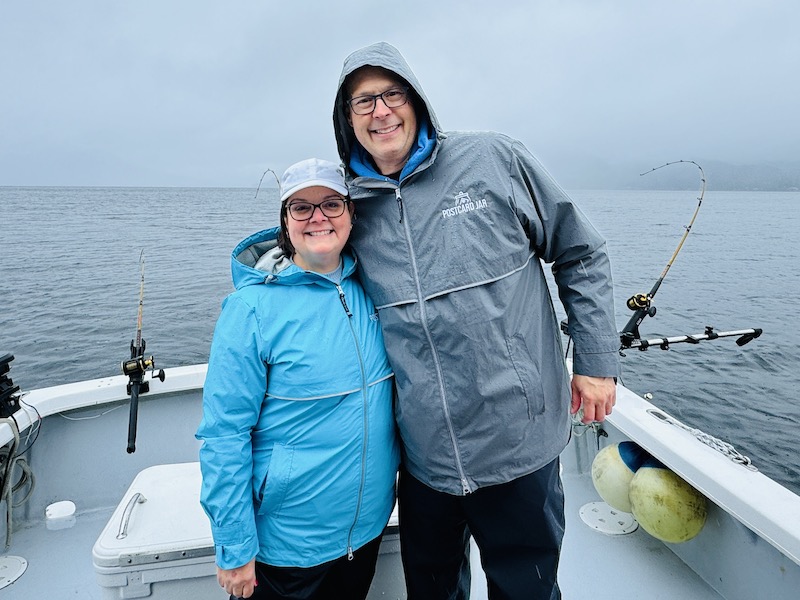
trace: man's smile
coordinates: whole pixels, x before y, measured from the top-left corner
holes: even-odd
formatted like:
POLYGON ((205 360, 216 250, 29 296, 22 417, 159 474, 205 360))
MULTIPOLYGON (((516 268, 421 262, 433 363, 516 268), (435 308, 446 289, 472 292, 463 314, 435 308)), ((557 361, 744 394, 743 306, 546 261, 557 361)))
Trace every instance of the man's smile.
POLYGON ((401 124, 398 124, 390 126, 379 129, 372 129, 371 131, 372 133, 381 134, 387 134, 392 132, 396 130, 401 127, 401 124))

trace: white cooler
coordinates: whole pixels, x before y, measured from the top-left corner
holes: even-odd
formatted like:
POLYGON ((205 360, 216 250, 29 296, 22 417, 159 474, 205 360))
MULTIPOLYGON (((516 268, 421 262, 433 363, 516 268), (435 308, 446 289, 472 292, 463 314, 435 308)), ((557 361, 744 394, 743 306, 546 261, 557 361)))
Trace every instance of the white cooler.
POLYGON ((105 600, 148 598, 154 600, 222 600, 229 597, 217 583, 213 543, 208 520, 199 502, 201 478, 198 462, 154 466, 143 470, 137 475, 93 547, 93 560, 97 581, 103 589, 105 600))
MULTIPOLYGON (((213 542, 209 522, 199 502, 201 479, 199 462, 155 466, 142 470, 136 477, 94 545, 93 558, 97 581, 103 589, 105 600, 118 600, 134 598, 147 598, 151 600, 226 600, 230 598, 217 583, 213 542)), ((396 507, 384 534, 375 575, 368 597, 385 600, 406 598, 399 549, 396 507)))

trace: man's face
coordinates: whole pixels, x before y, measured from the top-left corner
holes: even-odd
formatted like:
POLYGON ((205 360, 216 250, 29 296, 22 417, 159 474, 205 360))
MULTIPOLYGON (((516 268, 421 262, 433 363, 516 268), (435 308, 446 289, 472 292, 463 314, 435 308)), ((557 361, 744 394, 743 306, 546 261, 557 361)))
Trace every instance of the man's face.
MULTIPOLYGON (((348 120, 353 127, 356 138, 371 156, 382 174, 387 175, 400 171, 408 159, 417 137, 417 120, 411 100, 397 108, 388 108, 383 100, 378 98, 372 113, 365 115, 358 115, 348 108, 348 120)), ((366 66, 356 72, 350 86, 350 98, 366 95, 380 94, 393 88, 403 87, 404 83, 382 70, 366 66)))

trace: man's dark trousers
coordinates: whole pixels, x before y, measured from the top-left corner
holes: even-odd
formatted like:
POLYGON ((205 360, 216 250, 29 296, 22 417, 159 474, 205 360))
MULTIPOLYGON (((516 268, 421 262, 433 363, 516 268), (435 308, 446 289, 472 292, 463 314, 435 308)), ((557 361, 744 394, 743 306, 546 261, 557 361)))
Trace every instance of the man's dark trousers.
POLYGON ((556 579, 560 548, 564 531, 564 497, 559 472, 559 463, 557 459, 537 471, 507 483, 482 488, 465 496, 456 496, 436 491, 418 481, 405 470, 401 472, 399 488, 399 506, 401 549, 409 600, 464 600, 469 598, 470 581, 469 562, 469 536, 473 536, 481 553, 481 561, 488 583, 490 600, 557 600, 561 597, 556 579))

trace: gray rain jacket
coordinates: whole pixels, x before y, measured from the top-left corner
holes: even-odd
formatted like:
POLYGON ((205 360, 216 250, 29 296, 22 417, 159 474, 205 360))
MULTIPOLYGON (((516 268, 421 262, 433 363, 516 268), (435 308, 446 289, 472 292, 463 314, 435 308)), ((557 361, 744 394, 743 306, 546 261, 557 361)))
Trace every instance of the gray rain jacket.
POLYGON ((564 192, 519 141, 493 132, 443 132, 416 78, 399 51, 382 42, 352 53, 345 61, 333 114, 336 138, 357 216, 350 240, 361 266, 362 282, 378 308, 399 394, 395 412, 404 447, 404 465, 413 476, 435 489, 452 494, 468 494, 478 488, 506 482, 539 469, 557 457, 568 441, 571 392, 559 327, 540 261, 551 263, 574 343, 573 372, 593 376, 617 376, 619 339, 614 319, 611 273, 604 240, 564 192), (347 120, 345 78, 365 65, 380 66, 401 76, 416 93, 417 121, 430 124, 420 135, 420 142, 398 182, 378 174, 365 155, 347 120))

